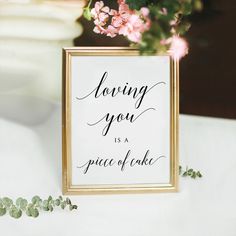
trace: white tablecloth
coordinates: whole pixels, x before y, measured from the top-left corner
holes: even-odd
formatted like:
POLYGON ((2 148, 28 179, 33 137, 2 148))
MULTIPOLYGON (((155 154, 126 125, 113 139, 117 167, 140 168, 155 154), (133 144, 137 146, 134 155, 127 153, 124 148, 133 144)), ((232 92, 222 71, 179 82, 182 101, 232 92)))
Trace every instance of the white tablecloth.
MULTIPOLYGON (((180 192, 165 194, 78 196, 71 197, 72 201, 79 205, 79 210, 71 212, 58 210, 52 213, 42 213, 39 218, 33 219, 25 216, 17 220, 7 217, 0 217, 0 235, 7 236, 55 236, 70 236, 74 235, 85 236, 196 236, 236 236, 236 120, 230 120, 181 115, 180 120, 180 162, 183 166, 188 165, 203 172, 204 178, 196 180, 180 178, 180 192)), ((0 196, 9 196, 13 198, 20 196, 30 198, 36 194, 46 198, 49 194, 56 197, 61 194, 61 132, 60 109, 56 108, 53 114, 43 125, 28 127, 9 120, 0 119, 0 196)))

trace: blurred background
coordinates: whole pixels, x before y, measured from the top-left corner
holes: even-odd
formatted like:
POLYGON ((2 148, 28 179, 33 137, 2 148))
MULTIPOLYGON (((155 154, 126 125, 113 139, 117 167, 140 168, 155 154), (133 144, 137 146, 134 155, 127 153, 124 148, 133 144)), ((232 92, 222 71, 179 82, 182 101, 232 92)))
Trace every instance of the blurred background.
MULTIPOLYGON (((61 87, 61 48, 67 46, 128 46, 128 41, 122 36, 112 38, 95 34, 93 30, 93 23, 82 18, 82 10, 86 1, 80 0, 53 0, 49 1, 39 0, 0 0, 0 116, 29 124, 36 124, 45 120, 52 111, 55 105, 60 103, 61 87)), ((234 16, 236 9, 235 0, 204 0, 204 10, 191 16, 192 27, 186 36, 190 46, 189 55, 182 59, 180 66, 180 113, 227 118, 236 118, 236 73, 233 54, 236 49, 234 26, 234 16)), ((116 5, 116 1, 106 1, 107 5, 116 5)))

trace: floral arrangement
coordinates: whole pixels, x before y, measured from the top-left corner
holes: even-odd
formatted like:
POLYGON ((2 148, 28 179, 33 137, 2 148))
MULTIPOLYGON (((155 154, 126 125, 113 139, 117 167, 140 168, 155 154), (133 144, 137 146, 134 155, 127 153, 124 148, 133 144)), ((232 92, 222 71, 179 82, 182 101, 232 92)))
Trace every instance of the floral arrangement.
POLYGON ((188 53, 188 45, 183 36, 190 28, 190 24, 187 17, 194 11, 200 11, 202 8, 202 4, 201 0, 117 0, 117 9, 112 9, 105 5, 103 1, 96 1, 92 8, 92 0, 90 0, 88 4, 84 9, 84 17, 89 20, 93 20, 94 24, 94 32, 98 34, 102 34, 112 38, 118 35, 123 35, 129 40, 132 45, 137 45, 141 53, 145 54, 156 53, 157 51, 160 53, 164 53, 168 52, 174 59, 180 59, 188 53))

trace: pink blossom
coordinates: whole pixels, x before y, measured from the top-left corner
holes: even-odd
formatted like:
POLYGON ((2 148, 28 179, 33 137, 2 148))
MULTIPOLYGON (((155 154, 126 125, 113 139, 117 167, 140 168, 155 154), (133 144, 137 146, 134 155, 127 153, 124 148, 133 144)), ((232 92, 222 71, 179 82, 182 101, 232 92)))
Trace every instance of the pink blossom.
POLYGON ((98 26, 95 26, 93 30, 94 32, 100 34, 98 33, 103 34, 107 31, 102 27, 102 26, 96 25, 98 26))
POLYGON ((145 26, 143 23, 143 22, 139 17, 138 15, 133 15, 135 14, 131 15, 125 25, 120 29, 119 33, 125 36, 131 41, 136 42, 134 43, 140 42, 142 34, 140 33, 144 32, 145 26))
POLYGON ((149 13, 149 9, 145 7, 142 7, 140 10, 141 14, 145 17, 148 17, 149 13))
POLYGON ((110 11, 109 7, 105 6, 104 5, 103 1, 100 1, 95 3, 95 7, 91 10, 91 14, 94 19, 94 24, 97 26, 98 25, 102 26, 106 25, 107 20, 108 22, 109 16, 109 11, 110 11))
POLYGON ((107 36, 114 37, 118 34, 126 36, 129 40, 136 43, 140 42, 142 37, 142 33, 150 28, 151 22, 148 16, 149 12, 148 8, 141 8, 139 12, 129 9, 129 6, 125 2, 125 0, 118 0, 119 7, 117 11, 113 9, 106 7, 102 1, 95 3, 95 7, 91 11, 95 26, 94 31, 95 33, 106 34, 107 36), (110 18, 110 25, 107 24, 110 18))
POLYGON ((106 35, 111 37, 112 38, 116 36, 118 32, 118 30, 114 27, 111 25, 109 25, 106 31, 106 35))
POLYGON ((170 46, 169 53, 172 57, 173 58, 178 60, 185 56, 188 52, 188 47, 187 43, 184 39, 179 37, 179 36, 176 35, 169 39, 170 43, 170 46))

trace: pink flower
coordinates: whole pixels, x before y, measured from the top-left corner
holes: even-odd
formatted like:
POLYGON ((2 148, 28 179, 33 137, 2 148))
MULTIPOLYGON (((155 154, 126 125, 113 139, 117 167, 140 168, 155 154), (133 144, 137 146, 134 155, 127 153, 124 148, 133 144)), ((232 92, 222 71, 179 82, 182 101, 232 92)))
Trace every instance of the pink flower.
POLYGON ((108 20, 109 18, 109 11, 110 11, 109 7, 105 6, 104 5, 103 1, 100 1, 95 3, 95 7, 91 10, 91 14, 94 19, 94 24, 97 25, 104 26, 108 20))
POLYGON ((179 36, 176 35, 169 39, 170 43, 170 46, 169 53, 174 59, 178 60, 185 56, 188 52, 188 47, 187 43, 184 39, 179 37, 179 36))
POLYGON ((141 14, 145 17, 148 17, 149 13, 149 9, 145 7, 142 7, 140 10, 141 14))
POLYGON ((98 34, 103 34, 107 31, 101 26, 98 25, 94 27, 93 31, 98 34))
POLYGON ((135 14, 131 15, 125 25, 119 30, 119 34, 126 36, 131 41, 136 43, 140 42, 142 35, 141 33, 145 31, 145 25, 144 25, 142 20, 140 19, 138 15, 133 15, 135 14))
POLYGON ((110 37, 115 37, 117 34, 126 36, 129 40, 136 43, 140 42, 142 37, 142 33, 150 28, 151 22, 148 16, 149 12, 148 8, 141 8, 140 12, 135 11, 129 9, 129 7, 125 2, 125 0, 118 0, 119 7, 118 11, 106 7, 102 1, 95 3, 95 7, 91 11, 95 26, 94 31, 96 33, 105 34, 110 37), (110 25, 106 25, 110 18, 110 25))
POLYGON ((112 38, 116 36, 118 32, 118 30, 116 28, 111 25, 110 24, 107 28, 106 33, 106 35, 111 37, 112 38))
POLYGON ((131 12, 128 5, 122 2, 121 2, 119 6, 119 9, 117 13, 117 11, 111 12, 113 13, 113 17, 112 18, 111 23, 114 27, 119 28, 126 24, 130 16, 131 12))

